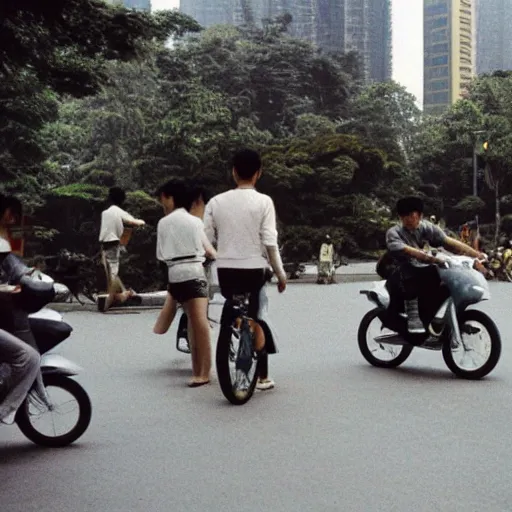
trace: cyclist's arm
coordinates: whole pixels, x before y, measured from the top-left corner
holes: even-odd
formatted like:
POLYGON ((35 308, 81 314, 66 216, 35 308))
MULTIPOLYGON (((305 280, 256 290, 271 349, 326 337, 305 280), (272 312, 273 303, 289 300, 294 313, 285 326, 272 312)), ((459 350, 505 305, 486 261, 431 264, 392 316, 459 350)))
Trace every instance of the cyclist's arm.
POLYGON ((217 253, 213 246, 208 239, 208 238, 203 230, 201 235, 203 248, 204 248, 206 257, 213 260, 217 258, 217 253))
POLYGON ((277 246, 266 246, 267 254, 268 254, 269 262, 275 274, 280 281, 286 281, 286 273, 285 273, 282 261, 279 250, 277 246))
POLYGON ((270 264, 279 281, 286 281, 286 273, 285 273, 278 245, 276 223, 276 216, 273 202, 269 196, 268 198, 262 220, 260 234, 262 242, 266 249, 270 264))
POLYGON ((205 207, 204 218, 204 231, 209 242, 215 247, 217 242, 216 231, 216 227, 213 216, 212 205, 212 201, 209 201, 205 207))

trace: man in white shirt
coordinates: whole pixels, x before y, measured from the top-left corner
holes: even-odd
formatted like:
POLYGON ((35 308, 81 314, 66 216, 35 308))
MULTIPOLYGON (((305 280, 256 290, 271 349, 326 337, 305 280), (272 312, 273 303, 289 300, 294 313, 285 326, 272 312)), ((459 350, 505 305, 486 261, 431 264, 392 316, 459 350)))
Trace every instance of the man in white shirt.
POLYGON ((162 314, 168 308, 174 309, 176 301, 182 304, 188 319, 189 340, 191 349, 193 377, 188 387, 198 387, 209 383, 211 364, 210 329, 207 315, 208 301, 208 286, 203 265, 206 256, 211 259, 215 258, 216 252, 206 237, 201 219, 189 213, 193 202, 191 189, 184 184, 174 181, 170 181, 159 189, 160 200, 165 211, 169 213, 159 221, 157 229, 157 259, 166 263, 168 268, 168 298, 162 314))
POLYGON ((105 302, 103 311, 107 311, 111 306, 115 300, 119 302, 124 302, 133 295, 133 291, 127 290, 119 277, 120 241, 123 234, 125 225, 130 226, 142 226, 146 224, 143 220, 137 219, 121 208, 125 200, 126 196, 125 191, 118 187, 114 187, 109 190, 108 200, 111 205, 102 212, 99 240, 101 245, 102 262, 105 268, 107 280, 108 297, 105 302))
POLYGON ((255 190, 255 186, 262 173, 260 156, 253 150, 246 149, 236 153, 233 160, 233 177, 238 187, 213 197, 208 203, 205 212, 205 229, 207 237, 217 248, 217 273, 222 295, 228 300, 235 294, 251 292, 249 311, 251 317, 258 320, 259 327, 263 329, 264 336, 260 336, 257 329, 255 333, 255 348, 260 354, 260 373, 257 384, 258 389, 265 390, 273 388, 275 384, 268 376, 268 354, 278 352, 269 326, 260 318, 261 301, 266 301, 263 288, 268 280, 268 271, 269 263, 277 277, 279 293, 286 289, 286 277, 278 247, 275 210, 272 198, 255 190))

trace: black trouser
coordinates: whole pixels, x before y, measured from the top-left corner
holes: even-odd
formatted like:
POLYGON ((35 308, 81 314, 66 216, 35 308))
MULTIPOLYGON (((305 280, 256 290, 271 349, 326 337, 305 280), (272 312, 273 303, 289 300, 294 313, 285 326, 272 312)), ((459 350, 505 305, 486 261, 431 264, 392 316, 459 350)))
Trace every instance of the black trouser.
POLYGON ((439 297, 439 293, 441 282, 437 269, 434 265, 419 267, 414 266, 409 263, 402 263, 388 279, 386 285, 391 297, 390 310, 394 313, 403 311, 404 301, 418 299, 421 317, 427 317, 429 322, 432 312, 432 307, 436 307, 437 298, 439 297))
MULTIPOLYGON (((250 293, 249 302, 248 315, 253 319, 257 320, 264 332, 266 344, 264 352, 259 355, 259 374, 260 378, 268 378, 268 353, 276 353, 276 347, 272 335, 266 323, 258 318, 260 306, 259 295, 261 290, 267 281, 268 277, 265 269, 248 269, 218 268, 217 270, 219 285, 223 296, 227 301, 231 301, 235 295, 250 293)), ((223 316, 221 323, 224 319, 224 311, 223 316)))

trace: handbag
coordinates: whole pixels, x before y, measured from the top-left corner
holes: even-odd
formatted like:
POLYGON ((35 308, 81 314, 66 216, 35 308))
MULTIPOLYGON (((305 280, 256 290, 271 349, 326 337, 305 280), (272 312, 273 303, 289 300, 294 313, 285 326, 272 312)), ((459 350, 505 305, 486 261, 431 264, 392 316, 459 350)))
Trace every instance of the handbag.
POLYGON ((378 261, 376 265, 376 273, 383 279, 387 280, 393 273, 398 266, 395 260, 391 254, 387 249, 381 256, 378 261))
POLYGON ((21 289, 19 293, 12 296, 13 303, 20 309, 28 313, 34 313, 40 310, 55 299, 55 291, 53 282, 47 282, 32 278, 28 275, 31 269, 25 265, 21 259, 10 252, 3 260, 1 264, 1 270, 9 284, 20 285, 21 289))

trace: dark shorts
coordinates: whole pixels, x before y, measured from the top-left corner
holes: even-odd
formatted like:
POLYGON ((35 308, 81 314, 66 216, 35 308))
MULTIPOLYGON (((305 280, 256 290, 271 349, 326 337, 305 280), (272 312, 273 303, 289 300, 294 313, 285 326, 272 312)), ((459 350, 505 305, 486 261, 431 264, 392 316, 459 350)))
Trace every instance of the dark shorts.
POLYGON ((168 291, 176 301, 182 304, 190 300, 198 298, 209 298, 208 289, 208 284, 206 280, 202 279, 195 279, 177 283, 168 283, 168 291))

